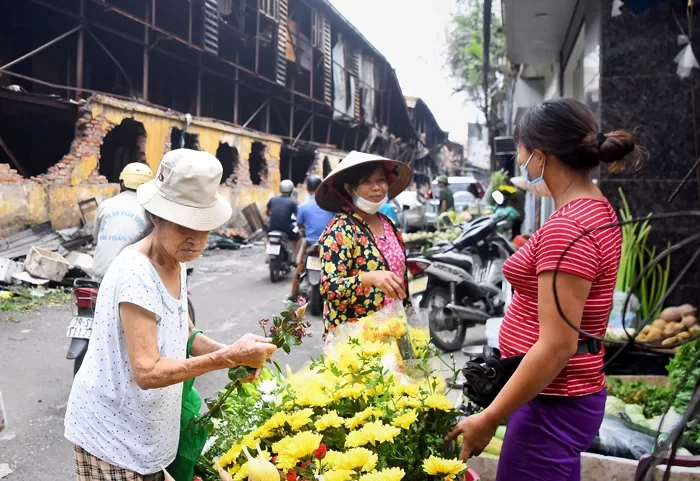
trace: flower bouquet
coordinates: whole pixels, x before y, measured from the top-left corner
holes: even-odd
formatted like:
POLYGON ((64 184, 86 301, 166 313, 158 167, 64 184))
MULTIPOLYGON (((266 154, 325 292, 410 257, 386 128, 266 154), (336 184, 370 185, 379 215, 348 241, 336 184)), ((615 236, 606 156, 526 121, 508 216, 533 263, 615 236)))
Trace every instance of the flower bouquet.
POLYGON ((339 329, 321 357, 294 374, 288 366, 284 373, 265 371, 263 380, 247 387, 236 399, 236 407, 224 407, 220 430, 216 429, 200 463, 200 473, 206 481, 245 481, 276 481, 282 477, 289 481, 426 481, 430 479, 451 480, 466 470, 465 464, 456 459, 458 448, 444 442, 444 437, 453 427, 458 415, 445 393, 444 378, 436 376, 430 365, 437 355, 424 328, 411 324, 412 314, 399 309, 376 314, 339 329))

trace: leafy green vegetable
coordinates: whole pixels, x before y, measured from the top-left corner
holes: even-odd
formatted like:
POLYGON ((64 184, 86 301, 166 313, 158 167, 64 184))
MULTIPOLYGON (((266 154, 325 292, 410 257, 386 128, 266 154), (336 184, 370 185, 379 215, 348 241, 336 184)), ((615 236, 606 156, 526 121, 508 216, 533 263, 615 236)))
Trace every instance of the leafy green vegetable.
POLYGON ((672 393, 668 387, 649 384, 641 381, 637 381, 626 383, 614 378, 607 378, 607 387, 608 395, 618 398, 625 404, 634 404, 642 406, 645 418, 652 418, 663 413, 665 407, 672 393))
POLYGON ((693 366, 690 374, 681 388, 675 400, 673 405, 679 412, 683 412, 687 407, 692 396, 696 384, 700 375, 700 362, 695 362, 695 358, 697 357, 700 350, 700 340, 696 340, 679 347, 677 352, 671 360, 667 368, 669 375, 669 384, 673 390, 681 383, 686 372, 693 366))

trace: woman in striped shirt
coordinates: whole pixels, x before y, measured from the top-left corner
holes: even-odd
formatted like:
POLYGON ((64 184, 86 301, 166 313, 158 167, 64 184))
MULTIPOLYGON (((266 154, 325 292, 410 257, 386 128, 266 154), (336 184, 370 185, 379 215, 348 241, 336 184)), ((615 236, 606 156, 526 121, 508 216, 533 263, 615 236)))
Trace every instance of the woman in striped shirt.
POLYGON ((497 481, 514 481, 523 479, 580 481, 580 454, 590 446, 602 422, 606 397, 602 352, 591 353, 582 337, 565 322, 558 310, 553 287, 555 269, 557 295, 566 318, 582 329, 602 337, 606 330, 620 258, 621 236, 619 227, 595 229, 618 221, 613 208, 592 180, 591 171, 603 161, 614 171, 642 160, 643 151, 636 146, 632 135, 623 131, 602 134, 593 114, 583 103, 570 99, 560 99, 533 106, 521 119, 516 129, 518 160, 530 191, 537 195, 553 197, 557 210, 517 253, 508 259, 503 268, 506 277, 516 290, 501 327, 499 343, 504 357, 525 354, 517 370, 490 406, 480 413, 463 420, 447 438, 452 439, 463 433, 462 457, 466 459, 479 454, 492 438, 497 426, 507 418, 508 426, 497 474, 497 481))

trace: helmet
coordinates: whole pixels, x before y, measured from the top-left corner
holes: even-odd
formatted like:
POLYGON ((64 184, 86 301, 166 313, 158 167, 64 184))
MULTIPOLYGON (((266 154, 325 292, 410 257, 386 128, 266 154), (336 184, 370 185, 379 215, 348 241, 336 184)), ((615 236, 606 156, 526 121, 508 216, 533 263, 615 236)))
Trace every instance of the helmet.
POLYGON ((280 186, 280 192, 283 194, 290 194, 292 193, 294 189, 294 185, 292 181, 287 179, 281 181, 280 186))
POLYGON ((447 185, 449 184, 448 177, 444 175, 440 175, 436 179, 438 183, 443 183, 447 185))
POLYGON ((310 192, 312 192, 316 191, 322 182, 322 180, 319 176, 315 175, 312 175, 308 177, 307 182, 307 187, 310 192))
POLYGON ((152 170, 146 164, 138 162, 126 164, 120 175, 119 180, 123 182, 124 186, 129 189, 135 190, 144 183, 152 180, 153 176, 152 170))

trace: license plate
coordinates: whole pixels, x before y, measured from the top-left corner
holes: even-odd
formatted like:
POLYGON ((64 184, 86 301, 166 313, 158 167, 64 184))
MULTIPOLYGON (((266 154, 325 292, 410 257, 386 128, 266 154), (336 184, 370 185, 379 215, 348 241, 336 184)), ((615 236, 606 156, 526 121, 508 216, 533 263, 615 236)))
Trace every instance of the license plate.
POLYGON ((268 244, 267 248, 266 249, 266 253, 272 255, 279 255, 279 254, 281 250, 281 246, 278 244, 268 244))
POLYGON ((306 264, 306 268, 310 270, 321 270, 321 262, 319 257, 312 256, 308 256, 306 264))
POLYGON ((428 284, 428 276, 424 276, 419 278, 411 280, 408 285, 409 293, 412 296, 423 292, 427 290, 428 284))
POLYGON ((73 317, 69 325, 66 336, 70 338, 75 338, 90 339, 92 332, 94 319, 90 317, 77 317, 73 317))

